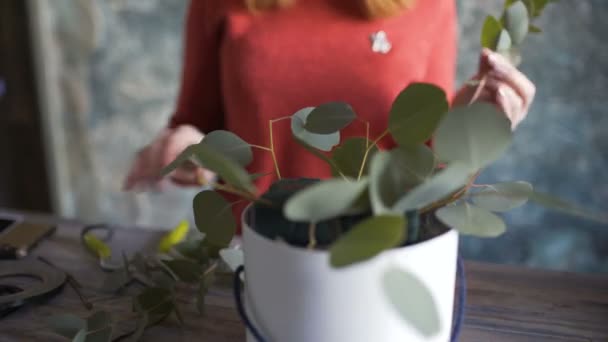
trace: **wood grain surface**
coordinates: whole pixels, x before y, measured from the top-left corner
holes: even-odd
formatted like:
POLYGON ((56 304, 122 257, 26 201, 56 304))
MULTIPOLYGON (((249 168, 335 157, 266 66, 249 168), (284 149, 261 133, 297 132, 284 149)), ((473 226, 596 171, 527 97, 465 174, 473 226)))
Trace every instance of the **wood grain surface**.
MULTIPOLYGON (((465 262, 468 286, 465 325, 460 341, 465 342, 554 342, 608 341, 608 275, 590 275, 547 271, 473 262, 465 262)), ((131 320, 131 298, 128 293, 119 297, 99 293, 95 289, 101 285, 104 275, 95 265, 95 261, 82 247, 76 238, 82 226, 79 222, 55 219, 51 217, 39 215, 27 215, 31 221, 56 221, 58 229, 56 234, 37 248, 35 254, 43 256, 59 267, 72 274, 84 287, 83 292, 94 305, 96 310, 104 309, 113 313, 117 333, 123 332, 133 328, 134 320, 131 320)), ((182 311, 185 317, 185 326, 181 327, 173 316, 163 324, 149 329, 144 336, 144 341, 208 341, 219 342, 244 341, 245 331, 235 311, 230 289, 226 287, 216 287, 208 296, 205 316, 200 316, 195 312, 194 295, 189 296, 189 289, 185 289, 180 297, 182 311)), ((67 285, 59 295, 43 303, 27 306, 0 320, 0 342, 43 341, 66 341, 50 332, 45 321, 49 316, 60 313, 73 313, 83 316, 89 315, 72 288, 67 285)), ((134 229, 119 230, 111 243, 115 251, 132 251, 155 246, 161 233, 134 229)))

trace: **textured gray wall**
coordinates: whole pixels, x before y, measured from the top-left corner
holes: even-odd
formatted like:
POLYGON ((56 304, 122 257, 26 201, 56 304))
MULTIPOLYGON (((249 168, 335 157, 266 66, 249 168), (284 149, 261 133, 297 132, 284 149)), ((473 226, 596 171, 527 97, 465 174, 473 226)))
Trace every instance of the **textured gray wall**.
MULTIPOLYGON (((52 17, 48 29, 53 32, 54 42, 47 53, 55 56, 56 83, 62 94, 62 117, 67 145, 54 147, 69 151, 70 184, 62 192, 69 214, 91 220, 107 220, 155 226, 171 225, 181 218, 190 216, 191 191, 172 190, 163 194, 125 194, 120 191, 120 184, 133 153, 153 136, 165 122, 172 109, 178 85, 181 56, 181 33, 186 1, 146 0, 55 0, 48 9, 52 17)), ((481 179, 486 182, 517 179, 530 181, 540 189, 552 192, 599 210, 606 208, 608 199, 607 120, 608 97, 605 93, 608 80, 608 46, 605 42, 608 25, 608 0, 562 0, 559 4, 551 6, 539 24, 545 31, 543 35, 529 39, 524 49, 523 70, 538 84, 538 97, 529 118, 517 132, 517 140, 506 157, 488 170, 481 179)), ((466 257, 500 262, 585 271, 608 271, 608 233, 606 227, 548 212, 536 206, 530 205, 509 215, 510 233, 496 240, 463 239, 463 250, 466 257)), ((479 49, 478 36, 485 12, 498 13, 502 1, 459 0, 461 31, 459 82, 474 73, 479 49)))

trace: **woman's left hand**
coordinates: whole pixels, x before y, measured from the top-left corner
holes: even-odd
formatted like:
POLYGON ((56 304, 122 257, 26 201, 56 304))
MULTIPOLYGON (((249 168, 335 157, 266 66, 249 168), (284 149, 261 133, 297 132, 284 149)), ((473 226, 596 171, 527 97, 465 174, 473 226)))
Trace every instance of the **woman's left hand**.
MULTIPOLYGON (((484 101, 496 104, 506 115, 511 120, 512 130, 525 118, 528 112, 534 98, 536 89, 534 84, 505 57, 488 49, 484 49, 481 54, 478 75, 472 80, 479 80, 484 75, 486 79, 484 85, 475 101, 484 101)), ((457 94, 454 100, 454 105, 468 105, 473 98, 478 87, 477 85, 465 85, 457 94)))

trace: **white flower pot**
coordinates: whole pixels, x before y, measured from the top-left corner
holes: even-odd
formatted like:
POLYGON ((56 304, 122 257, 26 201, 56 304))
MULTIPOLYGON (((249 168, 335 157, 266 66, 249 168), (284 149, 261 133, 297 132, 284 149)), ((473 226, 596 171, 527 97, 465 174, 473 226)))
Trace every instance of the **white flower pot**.
MULTIPOLYGON (((342 269, 335 269, 330 266, 328 252, 294 247, 281 242, 271 240, 257 233, 243 220, 243 247, 245 259, 245 304, 248 315, 267 342, 449 342, 451 332, 457 260, 458 234, 454 229, 430 240, 411 246, 387 251, 370 260, 342 269), (412 272, 429 288, 438 308, 441 330, 433 337, 424 337, 413 327, 402 319, 386 297, 381 284, 382 273, 390 267, 395 267, 412 272)), ((247 342, 257 342, 248 331, 247 342)))

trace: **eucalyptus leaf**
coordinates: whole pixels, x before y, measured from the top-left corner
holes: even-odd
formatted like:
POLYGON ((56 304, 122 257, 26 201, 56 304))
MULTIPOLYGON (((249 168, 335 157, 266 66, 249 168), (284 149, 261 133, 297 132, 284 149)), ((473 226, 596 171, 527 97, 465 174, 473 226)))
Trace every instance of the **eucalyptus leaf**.
POLYGON ((308 117, 314 109, 313 107, 308 107, 297 112, 292 116, 291 127, 294 137, 317 149, 328 152, 332 150, 332 148, 338 144, 340 140, 340 133, 336 132, 329 134, 318 134, 312 133, 306 130, 305 127, 308 117))
POLYGON ((253 159, 253 154, 251 146, 241 138, 235 134, 231 132, 223 130, 216 130, 207 134, 202 141, 201 144, 206 145, 225 156, 231 159, 243 167, 249 165, 253 159))
POLYGON ((204 167, 209 170, 214 172, 227 183, 234 186, 238 189, 243 190, 253 195, 256 191, 255 187, 251 181, 250 177, 243 167, 231 159, 218 152, 203 143, 194 146, 194 158, 204 167))
POLYGON ((455 108, 450 111, 437 130, 434 141, 434 147, 437 154, 442 161, 459 161, 465 163, 470 169, 475 170, 482 168, 499 158, 510 145, 512 138, 511 125, 508 118, 498 109, 494 105, 487 103, 475 103, 469 106, 455 108))
POLYGON ((311 133, 320 134, 331 134, 339 131, 349 125, 356 119, 356 115, 349 104, 338 102, 330 102, 315 107, 305 120, 304 129, 311 133))
POLYGON ((393 248, 401 244, 405 240, 406 230, 406 221, 403 216, 389 215, 379 215, 370 217, 354 226, 352 229, 343 235, 330 247, 330 262, 333 267, 339 268, 367 260, 377 255, 383 251, 393 248))
POLYGON ((542 33, 542 29, 539 27, 531 24, 529 27, 529 33, 538 34, 538 33, 542 33))
POLYGON ((533 190, 532 184, 521 181, 516 181, 514 182, 508 182, 489 185, 484 189, 471 195, 472 202, 478 206, 496 212, 503 212, 511 210, 524 205, 528 200, 533 190))
POLYGON ((71 339, 82 329, 86 329, 86 321, 81 318, 71 314, 61 314, 59 315, 52 316, 48 319, 48 323, 52 330, 56 333, 67 338, 71 339))
POLYGON ((237 223, 231 209, 231 204, 221 195, 213 191, 202 191, 196 195, 193 201, 193 206, 195 222, 198 229, 205 234, 205 239, 213 244, 224 247, 228 246, 233 237, 236 232, 237 223))
POLYGON ((509 33, 506 29, 502 29, 500 33, 496 42, 495 48, 494 50, 502 54, 507 54, 508 52, 512 47, 513 46, 511 37, 509 33))
POLYGON ((433 151, 427 146, 423 144, 409 147, 399 147, 390 151, 392 167, 402 172, 405 176, 405 183, 410 184, 419 184, 431 176, 436 165, 436 161, 433 151))
POLYGON ((211 147, 210 144, 201 142, 201 143, 187 147, 178 157, 161 171, 162 176, 167 175, 176 169, 184 163, 188 161, 195 160, 204 167, 209 170, 214 172, 226 182, 231 185, 237 188, 251 193, 255 193, 255 188, 247 172, 237 162, 211 147))
POLYGON ((93 331, 89 330, 86 335, 84 341, 87 342, 111 342, 112 332, 112 327, 108 326, 107 327, 97 330, 93 331))
POLYGON ((359 181, 352 181, 340 179, 332 179, 314 184, 290 197, 284 207, 284 215, 290 220, 296 222, 312 222, 317 223, 332 218, 338 217, 348 213, 350 209, 359 198, 362 193, 367 190, 368 182, 365 178, 359 181))
POLYGON ((481 37, 481 46, 494 50, 496 48, 496 44, 503 28, 501 23, 493 16, 487 16, 483 25, 481 37))
POLYGON ((388 128, 394 140, 401 146, 411 146, 423 143, 430 139, 437 127, 440 121, 448 110, 449 106, 445 92, 439 87, 431 84, 423 83, 413 83, 400 93, 394 102, 390 111, 388 128))
POLYGON ((200 263, 205 263, 209 258, 202 244, 203 239, 188 239, 175 246, 175 250, 181 255, 188 258, 192 259, 200 263))
POLYGON ((163 320, 173 311, 174 306, 170 289, 160 288, 152 287, 154 288, 147 288, 141 293, 134 298, 134 307, 137 312, 146 312, 148 315, 148 324, 153 325, 158 323, 163 320))
POLYGON ((87 319, 87 329, 88 331, 99 330, 107 327, 111 325, 111 320, 110 316, 107 312, 103 311, 98 311, 93 314, 89 317, 87 319))
POLYGON ((576 205, 560 198, 558 198, 552 195, 536 191, 532 191, 529 200, 538 204, 539 204, 548 209, 567 214, 573 216, 591 220, 604 224, 608 224, 608 215, 594 212, 576 205))
POLYGON ((399 313, 401 318, 406 322, 412 325, 419 333, 428 338, 434 336, 440 331, 442 324, 435 299, 426 285, 417 277, 412 273, 393 267, 384 272, 382 278, 382 285, 389 304, 399 313))
POLYGON ((109 293, 115 293, 124 288, 132 279, 132 278, 124 269, 120 269, 106 274, 100 289, 102 292, 109 293))
POLYGON ((185 259, 177 259, 175 260, 171 260, 163 261, 181 281, 189 283, 193 283, 199 280, 202 274, 201 266, 196 262, 185 259))
POLYGON ((166 176, 178 168, 184 163, 190 161, 194 156, 194 151, 197 145, 190 145, 181 152, 171 163, 164 167, 161 171, 161 176, 166 176))
POLYGON ((506 226, 503 220, 493 213, 485 209, 464 202, 456 205, 440 208, 436 213, 437 218, 446 225, 457 230, 462 234, 467 235, 473 235, 479 237, 496 237, 502 234, 506 231, 506 226))
POLYGON ((73 337, 72 342, 86 342, 87 333, 86 329, 81 329, 83 330, 78 331, 76 335, 73 337))
POLYGON ((324 161, 329 165, 331 166, 333 170, 337 172, 339 169, 333 161, 327 156, 319 150, 316 148, 310 145, 304 141, 296 137, 294 137, 294 139, 298 144, 304 148, 309 152, 318 158, 324 161))
POLYGON ((136 324, 136 329, 133 333, 129 339, 129 342, 136 342, 140 341, 144 334, 145 330, 149 323, 149 317, 147 312, 143 312, 139 317, 136 324))
MULTIPOLYGON (((371 146, 372 142, 365 138, 361 137, 352 137, 344 140, 342 144, 335 148, 332 154, 332 158, 338 170, 339 170, 347 177, 357 178, 362 165, 366 150, 371 146)), ((377 146, 372 146, 366 160, 369 161, 378 150, 377 146)), ((368 161, 363 169, 362 175, 368 175, 369 163, 368 161)), ((333 175, 337 175, 336 169, 333 175)))
POLYGON ((219 254, 221 258, 228 266, 233 272, 240 266, 244 264, 244 255, 241 249, 230 248, 226 248, 221 250, 219 254))
POLYGON ((395 169, 391 169, 391 152, 381 151, 374 155, 370 163, 369 184, 369 191, 371 204, 374 214, 382 214, 391 213, 390 208, 399 197, 404 190, 399 183, 402 183, 402 173, 398 172, 390 172, 395 169))
POLYGON ((504 20, 505 28, 508 31, 513 43, 517 45, 521 44, 526 36, 528 32, 530 23, 528 10, 525 4, 521 1, 517 1, 505 10, 504 20))
POLYGON ((395 204, 392 209, 395 212, 403 213, 412 210, 420 210, 432 204, 449 196, 464 186, 467 182, 470 176, 470 172, 468 167, 461 163, 456 162, 449 165, 443 170, 429 178, 424 182, 417 186, 407 193, 400 199, 395 204))

